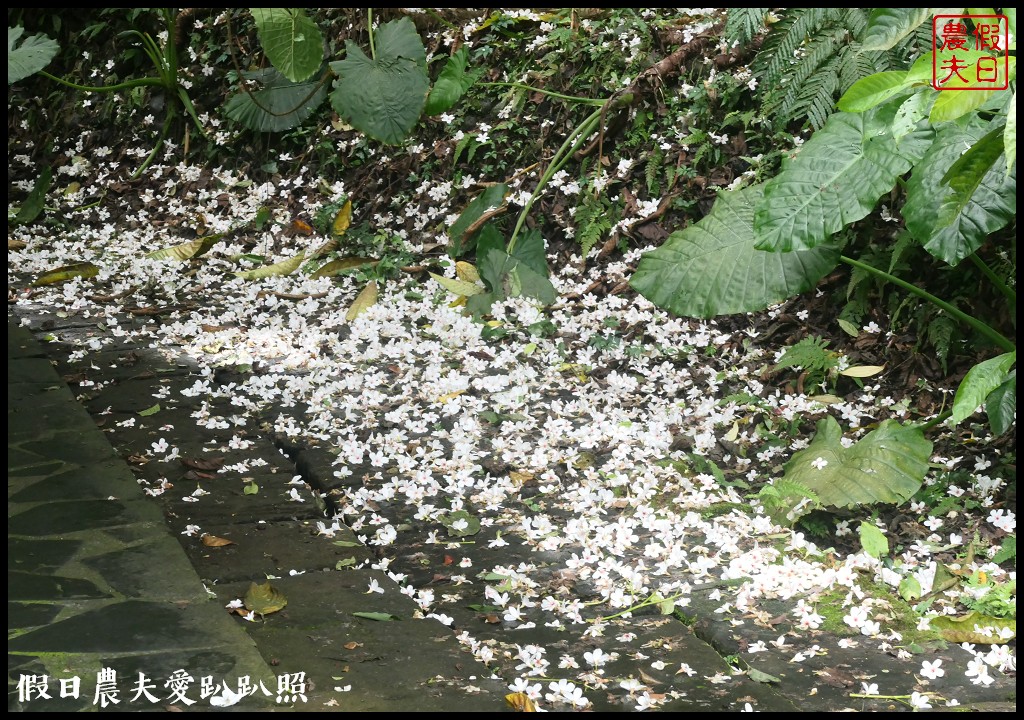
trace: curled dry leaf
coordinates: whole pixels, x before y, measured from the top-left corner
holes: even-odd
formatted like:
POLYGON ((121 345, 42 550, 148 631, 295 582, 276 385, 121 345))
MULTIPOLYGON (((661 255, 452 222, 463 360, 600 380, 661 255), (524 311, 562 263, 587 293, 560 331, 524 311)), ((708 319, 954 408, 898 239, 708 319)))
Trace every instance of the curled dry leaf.
POLYGON ((365 266, 375 266, 379 261, 371 258, 363 257, 344 257, 329 261, 322 266, 310 275, 311 278, 316 279, 322 277, 327 277, 335 275, 345 270, 353 269, 365 266))
POLYGON ((211 547, 220 547, 237 544, 235 542, 228 539, 206 533, 201 536, 201 540, 204 546, 211 547))
POLYGON ((99 271, 99 267, 90 262, 83 262, 62 266, 57 268, 43 273, 31 284, 34 286, 41 286, 62 283, 77 277, 89 278, 98 275, 99 271))
POLYGON ((188 468, 201 471, 215 471, 220 469, 223 465, 225 461, 225 457, 205 458, 180 458, 181 464, 188 468))
POLYGON ((274 264, 257 268, 250 270, 234 272, 234 275, 244 280, 256 280, 269 277, 289 275, 295 272, 301 265, 305 257, 305 253, 301 252, 296 255, 274 264))
POLYGON ((344 644, 343 647, 348 650, 352 650, 361 647, 363 647, 363 643, 360 643, 355 641, 351 641, 344 644))

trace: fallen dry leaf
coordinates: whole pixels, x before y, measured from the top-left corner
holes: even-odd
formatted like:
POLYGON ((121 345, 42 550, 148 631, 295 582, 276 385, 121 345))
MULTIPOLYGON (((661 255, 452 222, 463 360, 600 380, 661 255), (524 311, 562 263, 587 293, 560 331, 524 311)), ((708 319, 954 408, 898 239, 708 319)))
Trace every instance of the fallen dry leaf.
POLYGON ((525 693, 519 692, 506 694, 505 699, 509 706, 518 712, 537 712, 537 708, 531 699, 525 693))
POLYGON ((288 603, 287 598, 268 581, 262 584, 252 583, 243 600, 245 607, 249 610, 263 616, 282 610, 288 603))
POLYGON ((207 458, 180 458, 181 464, 188 468, 201 471, 215 471, 220 469, 223 465, 225 461, 225 457, 207 458))
POLYGON ((211 547, 220 547, 237 544, 235 542, 228 539, 216 536, 206 533, 205 533, 200 537, 204 546, 211 547))

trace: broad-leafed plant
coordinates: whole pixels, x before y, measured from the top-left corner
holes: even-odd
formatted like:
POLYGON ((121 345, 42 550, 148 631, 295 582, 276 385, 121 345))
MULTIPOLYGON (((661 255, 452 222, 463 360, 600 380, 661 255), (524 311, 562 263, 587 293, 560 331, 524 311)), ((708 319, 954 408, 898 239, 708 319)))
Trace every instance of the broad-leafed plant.
MULTIPOLYGON (((963 381, 950 410, 920 427, 894 427, 875 440, 882 426, 848 450, 836 445, 838 426, 821 427, 810 449, 795 456, 786 467, 787 475, 812 488, 822 505, 839 506, 869 502, 896 502, 910 497, 923 481, 931 446, 919 433, 942 422, 960 423, 984 405, 993 434, 1005 433, 1015 418, 1015 342, 984 322, 916 285, 844 253, 838 232, 875 212, 881 199, 897 189, 908 234, 934 257, 952 267, 969 258, 1013 305, 1016 295, 976 254, 981 245, 1016 218, 1015 151, 1015 91, 936 91, 931 87, 932 55, 923 55, 906 70, 877 73, 855 82, 839 101, 839 108, 768 183, 721 193, 708 217, 672 235, 662 247, 645 255, 631 281, 633 287, 658 305, 680 315, 705 318, 724 314, 756 311, 810 289, 841 262, 893 284, 929 302, 984 337, 1005 353, 975 367, 963 381), (844 457, 834 478, 811 450, 824 443, 844 457), (839 493, 838 479, 850 477, 847 466, 859 468, 859 494, 839 493), (907 462, 887 462, 881 446, 888 452, 897 446, 907 462), (807 485, 812 478, 829 480, 824 484, 807 485)), ((877 50, 890 49, 931 18, 917 10, 884 8, 873 11, 864 41, 877 50)), ((1009 57, 1009 82, 1015 82, 1015 62, 1009 57)), ((1010 33, 1015 36, 1015 13, 1010 11, 1010 33)))

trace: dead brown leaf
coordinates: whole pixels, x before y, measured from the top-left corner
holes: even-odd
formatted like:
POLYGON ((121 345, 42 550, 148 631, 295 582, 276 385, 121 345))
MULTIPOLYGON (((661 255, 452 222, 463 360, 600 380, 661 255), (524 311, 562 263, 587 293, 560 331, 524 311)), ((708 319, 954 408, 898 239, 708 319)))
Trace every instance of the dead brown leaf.
POLYGON ((209 547, 220 547, 237 544, 235 542, 228 539, 206 533, 201 536, 201 538, 203 545, 209 547))
POLYGON ((225 461, 225 457, 217 457, 213 458, 180 458, 181 464, 188 468, 201 471, 215 471, 220 469, 223 465, 225 461))

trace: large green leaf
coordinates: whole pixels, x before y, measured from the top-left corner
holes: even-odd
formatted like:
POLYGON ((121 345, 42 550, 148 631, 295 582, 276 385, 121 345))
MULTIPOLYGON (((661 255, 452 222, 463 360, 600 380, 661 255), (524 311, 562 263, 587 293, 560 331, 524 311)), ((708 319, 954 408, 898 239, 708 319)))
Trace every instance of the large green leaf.
MULTIPOLYGON (((929 118, 933 124, 957 119, 984 105, 994 96, 1004 91, 1002 90, 968 90, 946 89, 955 81, 957 85, 969 88, 978 84, 968 73, 966 83, 958 77, 952 79, 944 87, 932 108, 929 118)), ((979 58, 988 57, 986 53, 973 50, 957 51, 956 57, 964 61, 970 67, 977 63, 979 58)), ((1015 66, 1015 57, 1008 57, 1009 77, 1013 77, 1015 66)), ((994 84, 1001 84, 1005 74, 1003 62, 997 64, 1000 81, 994 84)))
POLYGON ((477 250, 477 269, 480 277, 488 288, 488 292, 475 294, 467 298, 466 306, 470 313, 478 317, 490 312, 492 304, 496 301, 511 297, 530 297, 548 306, 555 301, 557 294, 548 277, 546 261, 541 254, 539 265, 535 253, 534 241, 528 240, 525 249, 518 247, 513 255, 506 253, 500 234, 489 224, 482 229, 477 250))
POLYGON ((930 619, 929 629, 938 630, 946 641, 954 643, 989 644, 1001 644, 1007 641, 1000 635, 999 630, 1008 629, 1012 632, 1011 639, 1015 636, 1016 626, 1015 618, 1000 618, 984 615, 977 611, 973 611, 962 617, 941 616, 930 619), (982 629, 994 629, 996 632, 986 632, 982 629))
POLYGON ((502 206, 510 189, 508 185, 500 183, 489 187, 469 204, 459 217, 450 227, 448 233, 450 239, 449 252, 450 257, 458 257, 473 249, 479 229, 471 233, 467 232, 488 210, 502 206))
POLYGON ((226 102, 224 112, 230 118, 253 130, 260 132, 279 132, 297 126, 312 114, 323 101, 327 93, 326 83, 319 80, 300 83, 291 83, 273 67, 246 74, 246 78, 264 84, 263 88, 249 93, 244 91, 237 93, 226 102))
POLYGON ((451 108, 466 92, 483 72, 483 67, 471 72, 467 72, 468 62, 468 51, 465 45, 450 56, 445 66, 430 92, 424 111, 428 115, 436 115, 444 112, 451 108))
POLYGON ((346 59, 331 63, 331 67, 338 76, 331 98, 332 106, 346 121, 370 137, 389 144, 400 144, 409 134, 419 118, 425 104, 429 83, 425 65, 425 50, 412 22, 407 17, 381 25, 376 34, 375 58, 371 59, 352 41, 346 41, 346 59))
POLYGON ((911 84, 907 79, 908 75, 907 71, 887 71, 878 73, 862 78, 853 84, 839 100, 838 107, 842 112, 862 112, 878 105, 908 88, 911 84))
POLYGON ((794 159, 787 159, 780 174, 766 184, 763 198, 756 208, 754 223, 758 249, 780 252, 811 249, 845 226, 863 218, 871 211, 880 197, 891 190, 899 177, 911 168, 913 159, 905 144, 897 145, 889 129, 898 107, 894 102, 860 114, 836 113, 806 143, 794 159))
POLYGON ((671 235, 662 247, 644 255, 630 283, 640 293, 659 306, 679 315, 704 318, 724 314, 756 311, 813 287, 818 280, 833 269, 838 261, 839 248, 831 243, 820 244, 816 249, 787 253, 773 253, 756 250, 752 226, 754 209, 761 200, 764 187, 759 185, 732 192, 720 193, 711 212, 698 223, 671 235))
POLYGON ((1006 157, 1006 173, 1008 174, 1012 171, 1016 156, 1016 148, 1015 144, 1016 140, 1016 94, 1014 90, 1009 106, 1006 124, 1004 130, 1004 145, 1006 157))
POLYGON ((323 60, 323 38, 318 27, 305 13, 304 9, 292 8, 250 8, 252 13, 263 49, 273 66, 287 79, 296 83, 308 80, 319 68, 323 60))
POLYGON ((875 8, 869 18, 868 25, 861 39, 863 49, 867 51, 878 51, 887 50, 893 47, 914 30, 932 14, 930 8, 875 8))
POLYGON ((512 257, 518 258, 524 264, 536 272, 546 277, 550 274, 547 262, 545 242, 539 230, 535 229, 530 229, 525 231, 519 236, 515 245, 511 252, 512 257))
POLYGON ((1016 385, 1015 370, 1012 370, 1007 379, 989 394, 985 403, 985 408, 993 434, 998 437, 1008 430, 1015 420, 1015 397, 1016 385))
POLYGON ((955 395, 949 425, 956 425, 974 413, 984 403, 991 393, 1003 384, 1008 378, 1008 371, 1016 361, 1016 351, 1011 351, 977 364, 970 369, 961 383, 955 395))
POLYGON ((29 224, 39 217, 45 208, 46 196, 52 184, 53 175, 51 166, 46 165, 37 179, 31 191, 19 209, 13 220, 9 220, 9 224, 14 225, 29 224))
POLYGON ((552 285, 546 276, 532 268, 518 258, 507 254, 503 251, 491 249, 480 259, 478 267, 482 279, 488 284, 496 300, 511 297, 529 297, 539 300, 544 304, 551 304, 556 300, 556 294, 552 285))
POLYGON ((891 129, 894 138, 898 144, 902 142, 903 138, 916 129, 921 121, 928 116, 931 107, 939 93, 932 88, 924 88, 912 95, 901 103, 894 117, 891 129))
POLYGON ((841 428, 834 418, 830 416, 818 422, 815 438, 807 448, 795 454, 785 466, 785 478, 804 485, 816 494, 821 504, 840 508, 875 503, 902 503, 915 494, 920 487, 928 470, 932 444, 918 427, 901 425, 894 420, 886 420, 850 447, 843 447, 841 428))
POLYGON ((960 161, 965 149, 975 147, 984 138, 989 125, 978 117, 965 124, 950 124, 941 129, 927 155, 915 167, 907 186, 907 200, 902 210, 908 231, 931 254, 954 266, 977 250, 991 233, 1005 226, 1016 215, 1016 196, 1015 173, 1007 175, 1001 164, 993 161, 999 157, 997 149, 1002 140, 997 134, 981 145, 976 152, 967 154, 960 166, 962 170, 944 182, 951 168, 960 161))
POLYGON ((24 26, 8 27, 8 85, 12 84, 41 70, 47 66, 59 50, 59 46, 55 41, 43 34, 38 34, 27 37, 19 46, 18 41, 24 33, 24 26))

